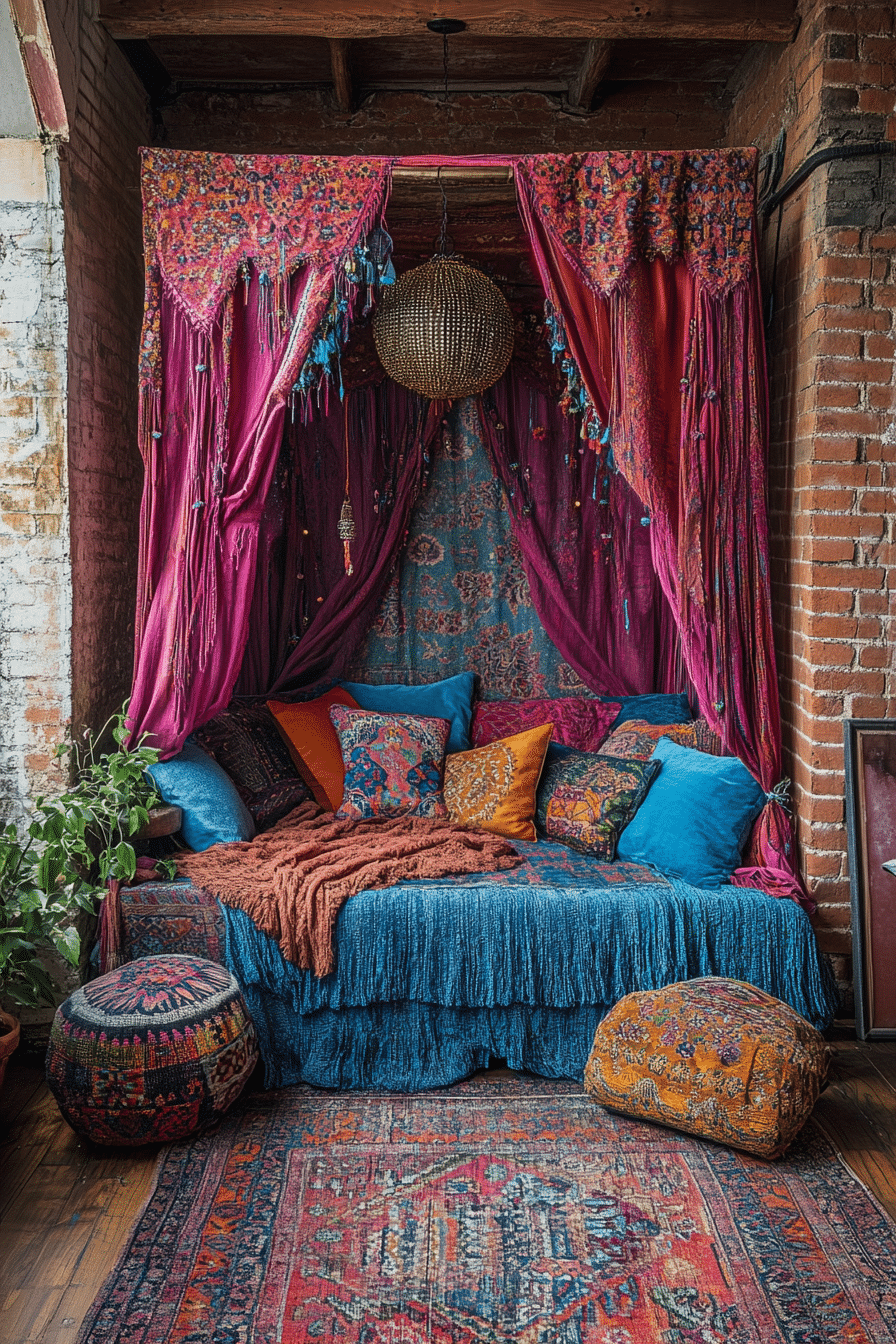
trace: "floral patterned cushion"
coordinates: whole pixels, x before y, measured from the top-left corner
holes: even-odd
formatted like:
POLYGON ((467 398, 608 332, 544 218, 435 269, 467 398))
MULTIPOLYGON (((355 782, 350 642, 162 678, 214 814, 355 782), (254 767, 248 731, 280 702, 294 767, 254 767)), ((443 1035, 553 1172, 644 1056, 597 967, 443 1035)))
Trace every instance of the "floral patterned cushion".
POLYGON ((259 831, 265 830, 312 796, 310 789, 298 773, 271 713, 263 703, 233 702, 227 709, 196 731, 195 736, 200 746, 211 755, 230 777, 253 818, 259 831))
POLYGON ((698 719, 687 723, 656 724, 642 720, 630 720, 613 730, 601 747, 601 754, 631 760, 646 760, 650 758, 660 737, 668 737, 680 745, 715 755, 722 755, 721 740, 704 719, 698 719))
POLYGON ((529 840, 536 840, 534 821, 536 792, 552 730, 550 723, 526 732, 510 736, 477 749, 450 755, 447 759, 445 773, 445 798, 452 821, 481 828, 503 836, 529 840))
POLYGON ((599 1024, 585 1072, 585 1089, 599 1103, 633 1117, 663 1124, 770 1159, 781 1154, 801 1129, 827 1079, 833 1053, 818 1031, 787 1005, 749 984, 722 978, 707 977, 625 996, 599 1024))
POLYGON ((531 699, 478 702, 474 709, 471 733, 472 747, 479 747, 544 724, 553 725, 553 741, 584 751, 598 751, 619 711, 619 704, 583 697, 566 697, 555 699, 531 699))
POLYGON ((618 836, 631 819, 660 768, 659 763, 617 759, 598 754, 569 750, 557 759, 548 758, 537 793, 536 826, 548 838, 607 862, 614 860, 618 836))
POLYGON ((335 706, 330 709, 330 717, 340 743, 345 771, 343 799, 336 816, 353 819, 406 816, 445 818, 448 814, 442 790, 446 747, 451 726, 448 720, 401 714, 387 714, 335 706))

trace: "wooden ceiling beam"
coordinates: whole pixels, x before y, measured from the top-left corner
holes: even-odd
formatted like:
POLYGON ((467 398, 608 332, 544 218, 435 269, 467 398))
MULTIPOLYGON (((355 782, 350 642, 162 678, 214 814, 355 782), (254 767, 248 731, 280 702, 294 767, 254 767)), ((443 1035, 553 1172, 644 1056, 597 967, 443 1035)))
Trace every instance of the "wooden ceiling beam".
POLYGON ((352 112, 354 99, 350 63, 350 42, 346 39, 332 37, 329 41, 332 79, 337 104, 341 112, 352 112))
POLYGON ((797 28, 795 0, 673 0, 642 1, 628 0, 468 0, 399 0, 385 7, 380 0, 303 0, 299 3, 276 0, 99 0, 99 17, 112 36, 119 39, 186 36, 314 36, 345 40, 408 35, 423 28, 429 18, 462 17, 470 34, 498 37, 513 36, 565 37, 603 40, 638 39, 711 40, 788 42, 797 28))
POLYGON ((569 110, 583 112, 589 111, 597 88, 604 76, 609 65, 612 53, 612 43, 599 39, 590 39, 586 46, 579 69, 569 84, 567 98, 569 110))

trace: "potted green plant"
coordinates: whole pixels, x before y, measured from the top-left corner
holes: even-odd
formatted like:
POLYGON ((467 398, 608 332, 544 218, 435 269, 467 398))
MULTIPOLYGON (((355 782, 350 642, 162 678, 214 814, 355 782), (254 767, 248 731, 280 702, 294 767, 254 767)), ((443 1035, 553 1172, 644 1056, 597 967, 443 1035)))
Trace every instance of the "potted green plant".
MULTIPOLYGON (((32 1007, 53 1002, 60 986, 51 968, 53 952, 77 969, 82 946, 76 922, 81 911, 94 916, 111 880, 130 881, 138 866, 132 839, 149 821, 150 810, 162 801, 146 768, 159 760, 159 752, 139 742, 129 747, 125 705, 97 735, 86 729, 80 742, 67 741, 57 748, 57 759, 68 759, 70 786, 56 798, 37 797, 30 822, 21 834, 13 824, 0 831, 0 991, 17 1006, 32 1007), (115 745, 108 751, 99 748, 109 732, 115 745)), ((0 1058, 11 1031, 0 1037, 0 1058)))

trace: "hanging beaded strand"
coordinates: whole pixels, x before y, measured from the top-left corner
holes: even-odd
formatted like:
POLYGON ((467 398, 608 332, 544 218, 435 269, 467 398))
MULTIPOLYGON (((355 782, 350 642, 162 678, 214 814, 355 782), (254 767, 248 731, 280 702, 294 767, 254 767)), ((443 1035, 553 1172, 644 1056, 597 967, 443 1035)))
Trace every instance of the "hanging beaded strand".
POLYGON ((344 406, 344 422, 345 428, 344 435, 345 457, 345 495, 342 505, 337 530, 339 538, 343 541, 344 567, 346 575, 352 575, 354 571, 351 555, 351 543, 356 535, 354 518, 350 495, 349 456, 349 398, 346 394, 344 406))

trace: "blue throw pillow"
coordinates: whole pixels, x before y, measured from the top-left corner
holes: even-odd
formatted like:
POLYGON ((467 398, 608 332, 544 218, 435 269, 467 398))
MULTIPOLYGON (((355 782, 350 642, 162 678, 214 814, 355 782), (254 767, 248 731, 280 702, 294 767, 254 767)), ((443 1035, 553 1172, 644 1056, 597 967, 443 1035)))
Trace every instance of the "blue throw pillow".
POLYGON ((166 761, 161 761, 147 768, 165 802, 181 807, 183 814, 181 832, 187 844, 195 851, 207 850, 212 844, 251 840, 255 834, 255 826, 251 816, 230 778, 216 761, 192 741, 188 740, 179 754, 166 761))
POLYGON ((405 685, 401 684, 375 685, 343 681, 339 683, 356 701, 361 709, 383 713, 401 713, 449 720, 451 727, 447 748, 448 753, 470 750, 470 731, 475 676, 471 671, 450 678, 426 685, 405 685))
POLYGON ((620 703, 622 707, 611 725, 614 729, 628 720, 641 720, 653 724, 671 724, 691 721, 693 716, 686 693, 656 693, 631 696, 597 696, 600 701, 620 703))
POLYGON ((636 815, 620 836, 616 852, 619 859, 645 864, 668 876, 679 877, 697 887, 718 888, 741 863, 742 851, 753 823, 765 803, 765 792, 737 757, 718 757, 676 744, 669 738, 660 738, 651 759, 661 761, 662 768, 636 815))

